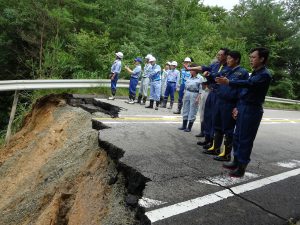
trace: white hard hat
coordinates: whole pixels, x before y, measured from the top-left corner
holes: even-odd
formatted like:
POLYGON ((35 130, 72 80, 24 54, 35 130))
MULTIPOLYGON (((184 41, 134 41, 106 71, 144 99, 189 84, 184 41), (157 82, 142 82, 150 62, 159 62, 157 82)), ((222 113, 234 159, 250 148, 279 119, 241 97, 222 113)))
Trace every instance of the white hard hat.
POLYGON ((184 62, 191 62, 191 59, 188 57, 187 56, 184 60, 184 62))
POLYGON ((167 63, 165 64, 170 66, 171 64, 172 63, 168 61, 169 62, 165 62, 167 63))
POLYGON ((172 61, 171 64, 171 66, 176 66, 177 68, 177 64, 178 65, 176 61, 172 61))
POLYGON ((156 61, 156 58, 152 56, 150 57, 149 57, 148 61, 149 59, 149 63, 150 62, 156 61))
POLYGON ((151 57, 153 56, 151 54, 147 54, 145 58, 146 59, 150 60, 148 59, 151 57))
POLYGON ((116 53, 115 53, 118 58, 122 59, 123 57, 123 53, 122 52, 118 52, 116 53))

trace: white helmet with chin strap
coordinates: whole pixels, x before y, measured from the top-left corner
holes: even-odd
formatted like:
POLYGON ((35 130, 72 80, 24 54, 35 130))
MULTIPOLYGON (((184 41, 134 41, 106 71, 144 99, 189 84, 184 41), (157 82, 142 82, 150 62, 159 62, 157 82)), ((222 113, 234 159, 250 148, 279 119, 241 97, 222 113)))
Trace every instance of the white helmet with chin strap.
POLYGON ((116 56, 121 59, 123 58, 123 53, 122 52, 118 52, 114 54, 116 55, 116 56))

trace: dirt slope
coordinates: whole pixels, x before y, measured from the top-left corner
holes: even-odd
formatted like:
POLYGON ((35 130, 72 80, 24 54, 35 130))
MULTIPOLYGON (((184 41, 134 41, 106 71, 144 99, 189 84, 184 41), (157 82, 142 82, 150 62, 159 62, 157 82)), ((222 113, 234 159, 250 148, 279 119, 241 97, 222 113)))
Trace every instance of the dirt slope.
POLYGON ((85 224, 89 225, 98 224, 135 224, 139 223, 134 219, 134 213, 129 208, 125 207, 124 198, 126 191, 124 185, 124 178, 121 173, 117 182, 113 185, 108 184, 110 179, 118 174, 112 161, 108 157, 106 153, 98 147, 97 132, 91 128, 91 114, 79 108, 67 105, 64 99, 56 96, 48 96, 38 101, 26 119, 22 130, 13 137, 9 145, 0 150, 0 225, 33 224, 48 225, 61 224, 85 224))

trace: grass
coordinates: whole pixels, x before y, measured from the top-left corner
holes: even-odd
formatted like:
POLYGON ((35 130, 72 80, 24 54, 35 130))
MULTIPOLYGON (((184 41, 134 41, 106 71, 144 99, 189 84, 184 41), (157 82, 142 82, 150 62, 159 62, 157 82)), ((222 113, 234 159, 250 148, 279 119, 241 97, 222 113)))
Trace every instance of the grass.
POLYGON ((299 112, 300 108, 300 104, 294 104, 284 103, 272 102, 266 101, 264 104, 264 108, 272 109, 287 110, 298 110, 299 112))
POLYGON ((5 141, 6 130, 2 130, 1 132, 0 130, 0 149, 3 145, 4 147, 5 141))

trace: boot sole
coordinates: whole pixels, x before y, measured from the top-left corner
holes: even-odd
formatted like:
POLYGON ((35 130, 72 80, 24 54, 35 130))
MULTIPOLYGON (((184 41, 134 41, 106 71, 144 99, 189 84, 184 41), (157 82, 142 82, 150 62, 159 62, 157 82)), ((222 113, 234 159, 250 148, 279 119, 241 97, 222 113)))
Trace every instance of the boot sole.
POLYGON ((226 160, 226 162, 231 161, 231 159, 227 159, 219 158, 214 157, 213 159, 217 161, 225 162, 226 160))
POLYGON ((202 153, 210 155, 219 155, 217 153, 213 152, 209 153, 211 152, 207 152, 203 151, 202 153))
POLYGON ((223 168, 230 170, 236 170, 238 168, 236 167, 231 167, 233 168, 227 167, 223 165, 223 168))
POLYGON ((242 178, 244 175, 239 176, 231 174, 228 175, 231 177, 238 178, 242 178))

